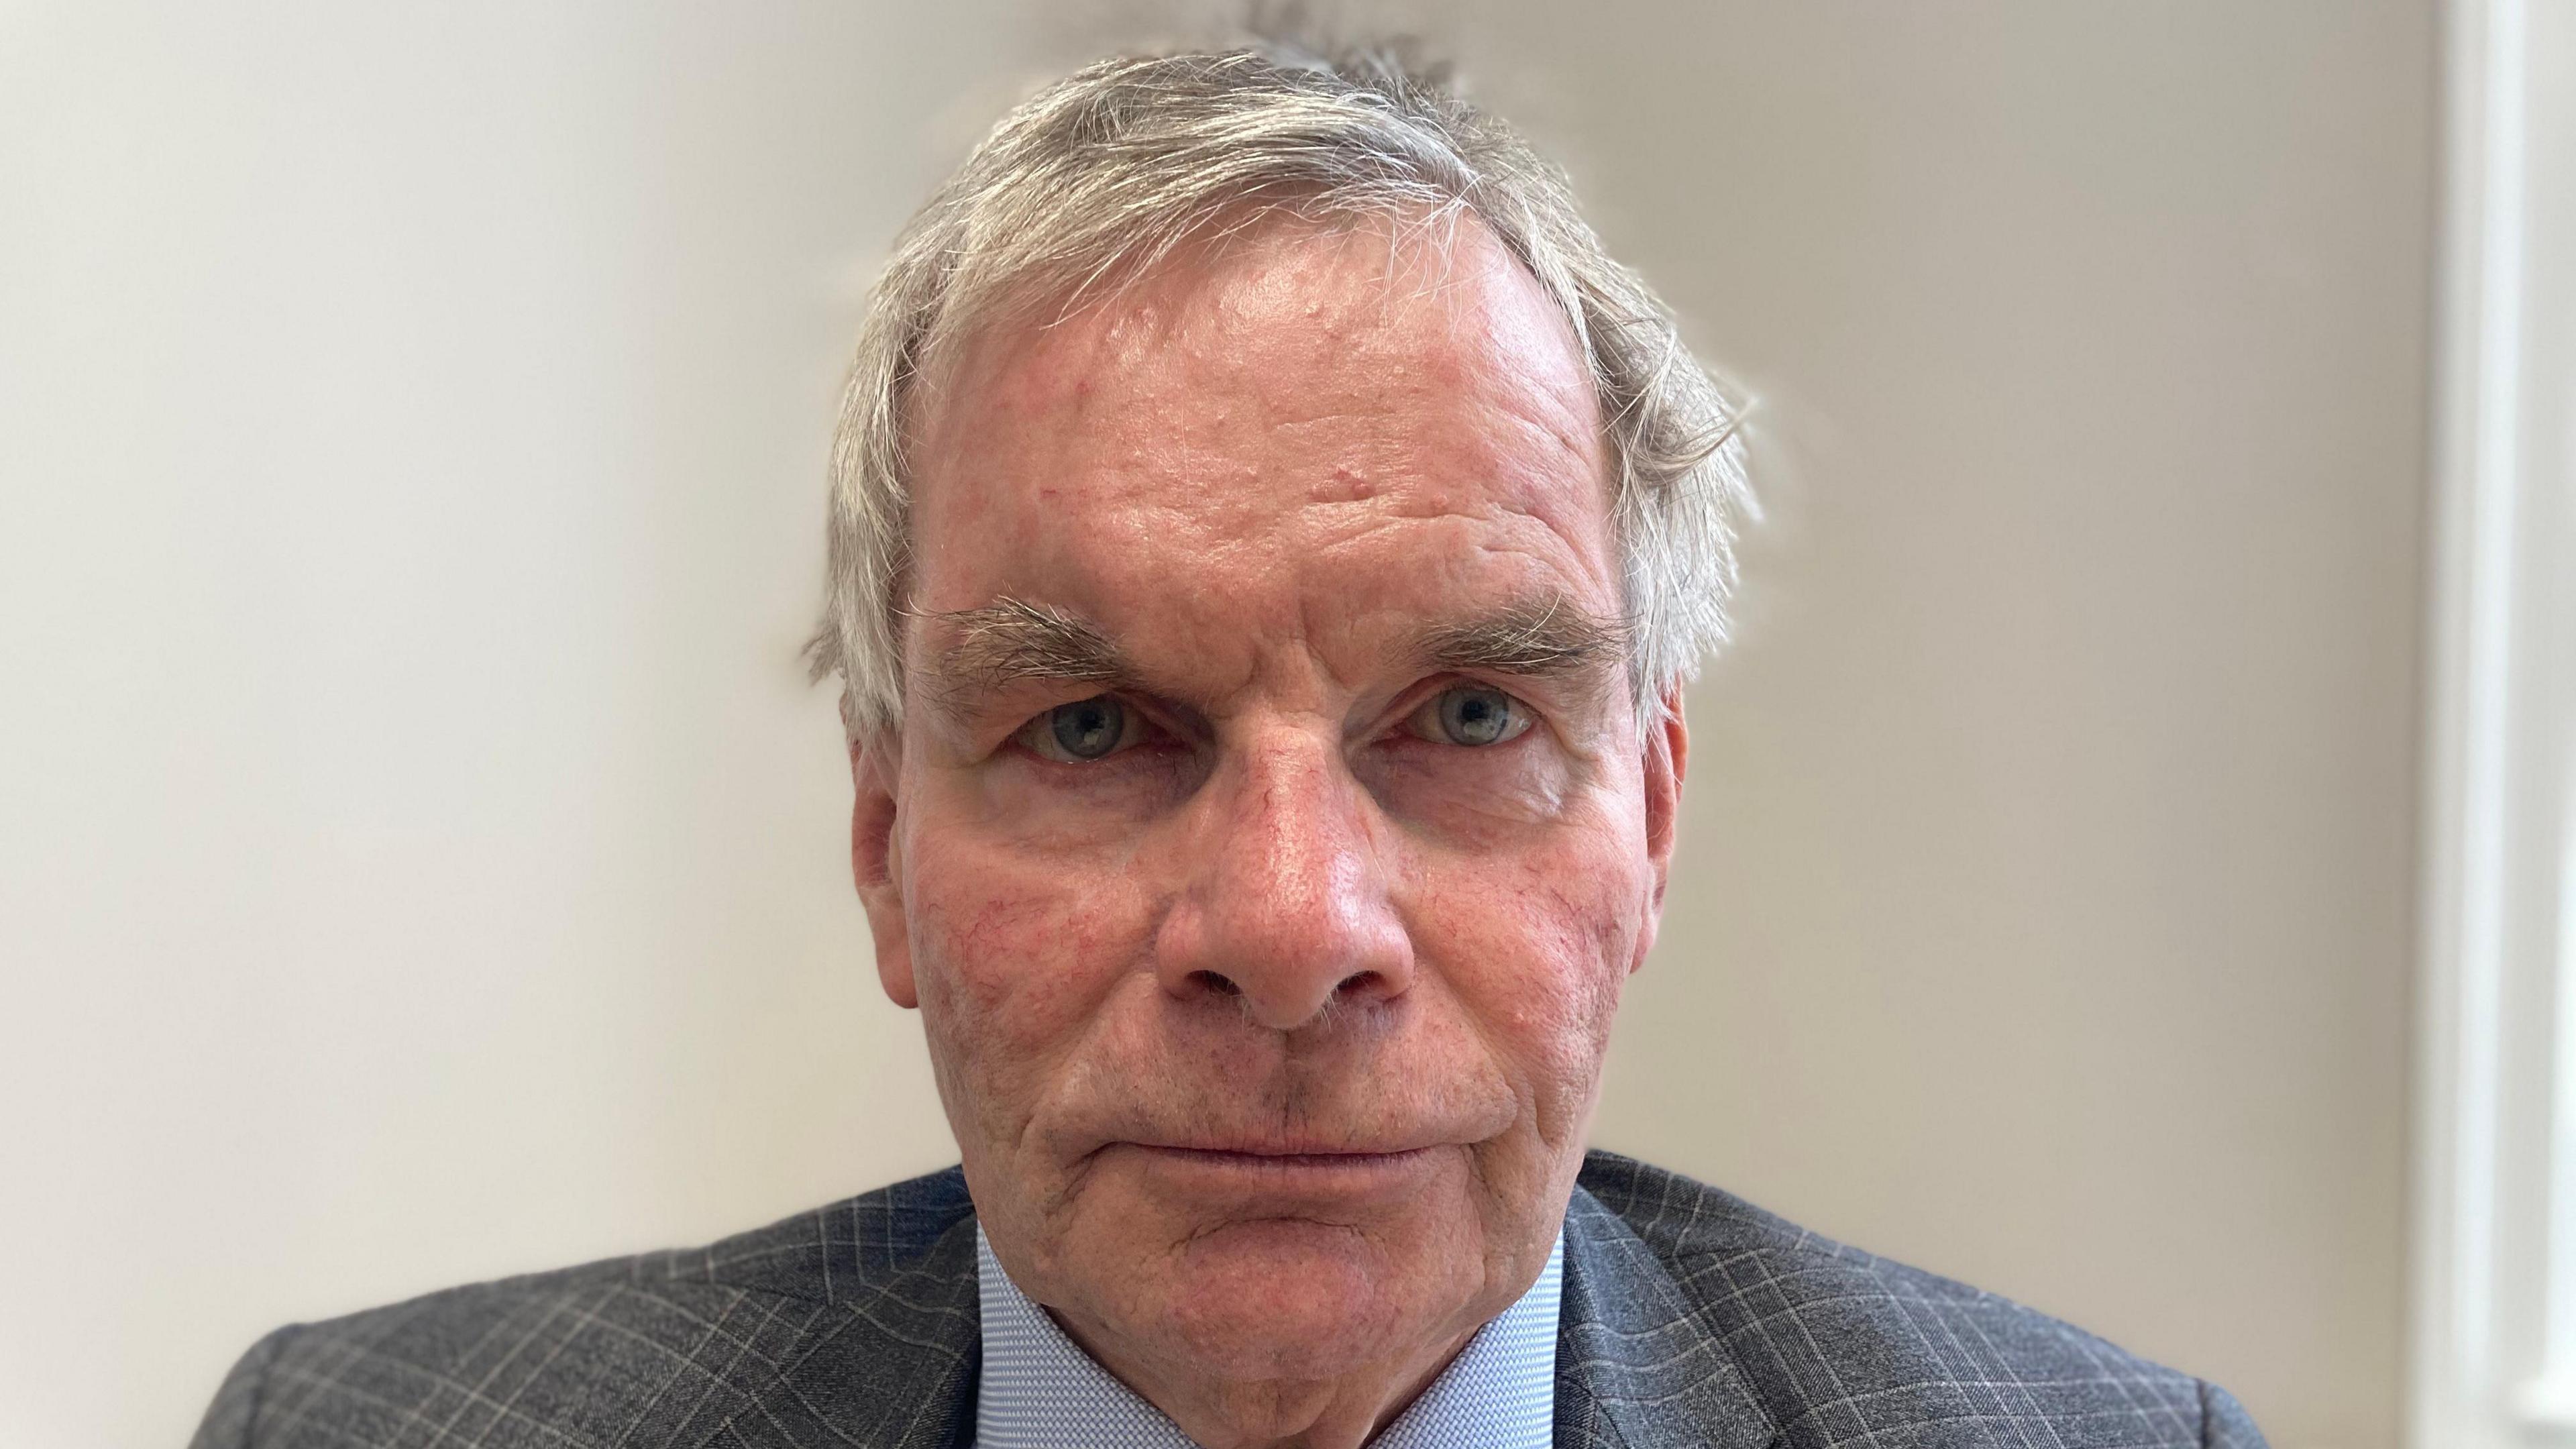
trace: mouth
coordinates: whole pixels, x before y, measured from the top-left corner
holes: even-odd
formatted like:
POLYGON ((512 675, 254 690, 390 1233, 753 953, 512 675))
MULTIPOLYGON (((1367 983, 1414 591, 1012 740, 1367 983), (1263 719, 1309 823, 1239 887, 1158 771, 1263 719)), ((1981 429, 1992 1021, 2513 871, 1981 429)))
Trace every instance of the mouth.
POLYGON ((1316 1144, 1190 1145, 1124 1142, 1109 1147, 1103 1157, 1123 1159, 1165 1190, 1199 1202, 1227 1202, 1246 1210, 1327 1204, 1392 1203, 1425 1190, 1450 1155, 1435 1146, 1324 1147, 1316 1144))
POLYGON ((1191 1147, 1138 1143, 1129 1145, 1162 1157, 1220 1167, 1234 1167, 1248 1170, 1311 1171, 1379 1169, 1401 1165, 1422 1157, 1432 1151, 1428 1146, 1385 1150, 1234 1148, 1191 1147))

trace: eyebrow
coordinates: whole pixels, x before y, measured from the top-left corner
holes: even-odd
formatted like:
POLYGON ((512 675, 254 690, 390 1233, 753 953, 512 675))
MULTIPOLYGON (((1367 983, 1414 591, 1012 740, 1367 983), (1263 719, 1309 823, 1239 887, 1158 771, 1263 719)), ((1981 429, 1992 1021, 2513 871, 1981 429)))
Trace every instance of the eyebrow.
MULTIPOLYGON (((937 700, 954 715, 970 707, 973 696, 1028 682, 1071 682, 1132 689, 1140 675, 1112 641, 1094 625, 1059 608, 1005 596, 978 608, 929 614, 952 638, 939 655, 937 700)), ((1552 591, 1517 599, 1479 617, 1426 629, 1402 653, 1439 668, 1538 678, 1592 678, 1600 682, 1627 657, 1634 633, 1625 620, 1601 616, 1552 591)))
POLYGON ((1430 630, 1417 641, 1418 655, 1446 669, 1486 671, 1537 678, 1566 678, 1602 673, 1626 660, 1634 633, 1625 620, 1597 615, 1555 592, 1522 598, 1479 618, 1430 630))
POLYGON ((1076 682, 1116 685, 1132 681, 1135 673, 1113 643, 1095 627, 1063 610, 1006 596, 979 608, 930 615, 952 634, 952 642, 940 653, 941 697, 953 709, 971 694, 1031 681, 1076 682))

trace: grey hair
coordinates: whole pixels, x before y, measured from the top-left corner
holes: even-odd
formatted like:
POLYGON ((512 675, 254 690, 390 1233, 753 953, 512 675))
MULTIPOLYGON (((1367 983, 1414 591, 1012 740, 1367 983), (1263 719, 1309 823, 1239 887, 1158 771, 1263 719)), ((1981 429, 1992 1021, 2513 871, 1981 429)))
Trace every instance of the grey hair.
POLYGON ((831 463, 828 595, 823 619, 807 650, 815 678, 842 676, 842 714, 852 736, 900 725, 903 693, 902 627, 910 560, 906 400, 932 358, 973 331, 1045 301, 1070 309, 1192 245, 1218 240, 1272 219, 1383 221, 1438 231, 1472 216, 1522 264, 1562 310, 1588 362, 1615 474, 1610 513, 1622 560, 1630 675, 1641 718, 1658 718, 1665 693, 1688 681, 1726 635, 1737 523, 1752 512, 1736 401, 1688 352, 1668 311, 1635 273, 1611 259, 1577 209, 1566 177, 1501 120, 1465 102, 1439 72, 1411 69, 1383 50, 1318 55, 1267 42, 1242 48, 1103 60, 1051 85, 1006 115, 904 229, 871 296, 841 408, 831 463))

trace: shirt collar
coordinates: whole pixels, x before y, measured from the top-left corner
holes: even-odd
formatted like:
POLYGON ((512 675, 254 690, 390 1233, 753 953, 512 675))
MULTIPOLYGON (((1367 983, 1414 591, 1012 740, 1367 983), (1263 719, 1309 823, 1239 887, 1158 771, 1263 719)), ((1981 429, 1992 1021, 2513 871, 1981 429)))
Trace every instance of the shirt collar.
MULTIPOLYGON (((976 1231, 982 1346, 976 1413, 976 1449, 1195 1449, 1171 1420, 1096 1363, 1009 1279, 991 1252, 979 1223, 976 1231)), ((1370 1443, 1369 1449, 1547 1449, 1552 1442, 1563 1252, 1562 1231, 1532 1289, 1479 1331, 1415 1402, 1370 1443)))

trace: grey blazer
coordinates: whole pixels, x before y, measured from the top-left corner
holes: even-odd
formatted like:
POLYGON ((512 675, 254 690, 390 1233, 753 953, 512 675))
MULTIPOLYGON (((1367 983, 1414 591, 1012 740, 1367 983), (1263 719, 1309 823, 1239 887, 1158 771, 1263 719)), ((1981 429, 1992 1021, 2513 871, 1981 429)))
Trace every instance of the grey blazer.
MULTIPOLYGON (((253 1346, 224 1382, 193 1442, 197 1449, 350 1449, 355 1446, 559 1449, 883 1449, 971 1444, 980 1349, 973 1212, 960 1172, 950 1168, 700 1249, 657 1253, 452 1290, 329 1322, 280 1329, 253 1346)), ((2262 1446, 2260 1432, 2227 1393, 2007 1301, 1819 1238, 1722 1192, 1617 1155, 1592 1153, 1568 1209, 1556 1392, 1556 1442, 1563 1446, 1918 1449, 1922 1446, 2101 1449, 2117 1446, 2262 1446)))

